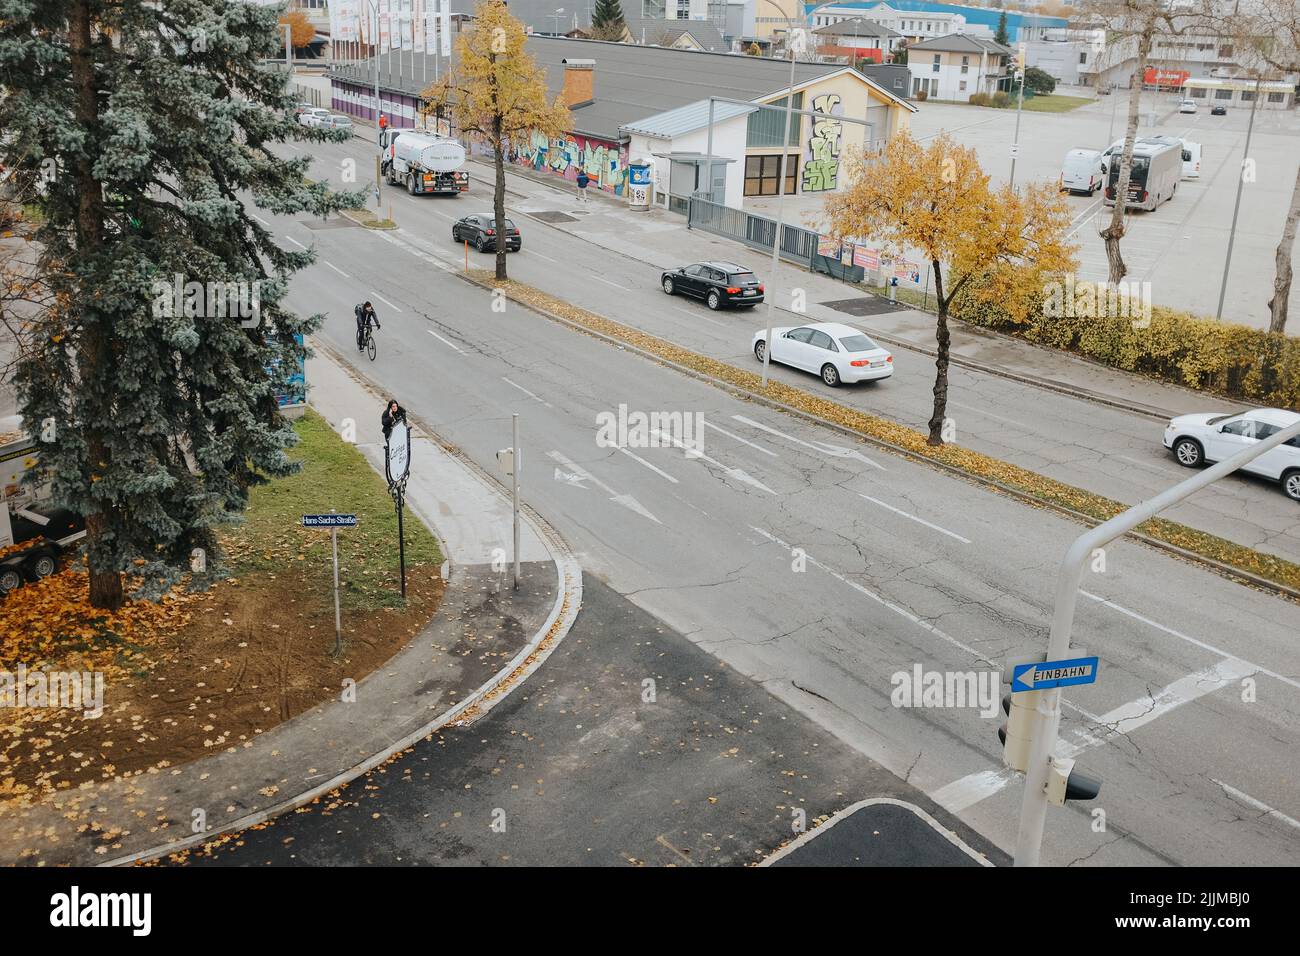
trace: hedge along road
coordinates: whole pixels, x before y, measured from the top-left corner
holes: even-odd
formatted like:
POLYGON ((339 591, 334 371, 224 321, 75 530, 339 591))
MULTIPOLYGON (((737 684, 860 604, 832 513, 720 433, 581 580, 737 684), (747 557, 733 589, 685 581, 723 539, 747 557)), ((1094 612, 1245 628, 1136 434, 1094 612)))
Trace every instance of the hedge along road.
MULTIPOLYGON (((322 334, 346 353, 353 331, 350 306, 362 294, 387 299, 379 360, 364 369, 480 465, 494 469, 494 451, 508 441, 510 412, 521 413, 525 496, 570 542, 587 572, 924 791, 941 796, 965 819, 1004 848, 1014 839, 1019 788, 1001 773, 996 718, 969 706, 895 707, 892 675, 914 669, 990 675, 1006 653, 1043 646, 1056 564, 1079 525, 750 402, 544 319, 514 303, 494 313, 490 293, 455 277, 459 252, 434 235, 374 233, 357 227, 317 230, 273 217, 276 234, 319 248, 321 261, 293 284, 292 305, 329 313, 322 334), (606 449, 596 445, 597 416, 622 404, 634 410, 699 412, 705 420, 703 457, 691 459, 676 447, 606 449)), ((1216 780, 1294 819, 1300 807, 1278 772, 1300 717, 1300 683, 1286 676, 1297 607, 1138 545, 1120 541, 1108 551, 1107 571, 1091 576, 1077 639, 1102 658, 1110 679, 1070 699, 1065 738, 1087 752, 1082 763, 1107 779, 1107 829, 1095 831, 1086 807, 1053 815, 1047 859, 1107 864, 1283 861, 1296 853, 1300 838, 1271 816, 1238 821, 1238 803, 1216 780), (1238 680, 1258 682, 1257 702, 1239 701, 1238 680)))
MULTIPOLYGON (((950 371, 949 412, 962 445, 1120 502, 1135 504, 1188 476, 1161 445, 1163 423, 1149 417, 954 365, 950 371)), ((700 302, 662 294, 658 269, 520 213, 520 202, 508 196, 507 209, 523 230, 526 255, 510 257, 511 276, 577 305, 730 364, 753 365, 749 339, 765 320, 761 309, 712 313, 700 302)), ((1234 476, 1167 511, 1165 517, 1267 553, 1300 562, 1300 509, 1273 484, 1247 476, 1234 476)), ((837 402, 917 428, 930 418, 934 369, 931 356, 895 348, 895 375, 884 383, 827 389, 813 376, 772 365, 775 378, 814 392, 826 392, 837 402)), ((475 177, 469 194, 450 200, 439 197, 412 197, 396 187, 384 187, 383 198, 402 227, 450 248, 450 224, 458 217, 490 210, 490 187, 475 177)), ((753 265, 762 257, 757 251, 685 227, 667 233, 681 258, 670 259, 647 244, 645 257, 664 267, 710 258, 730 258, 753 265)), ((319 144, 312 173, 341 185, 342 159, 370 156, 368 144, 356 139, 348 144, 319 144)), ((809 286, 837 290, 826 294, 809 292, 809 302, 852 296, 850 287, 809 277, 809 286)), ((1232 411, 1244 406, 1209 396, 1192 396, 1196 409, 1232 411)), ((508 174, 508 185, 520 192, 548 194, 549 189, 508 174)), ((1190 393, 1168 386, 1167 408, 1187 408, 1190 393)), ((820 309, 826 316, 871 331, 871 323, 820 309)), ((574 205, 568 195, 556 192, 550 208, 564 210, 574 205)), ((812 318, 781 311, 779 322, 797 325, 812 318)), ((776 293, 788 302, 789 288, 782 282, 776 293)), ((477 264, 491 266, 487 254, 477 264)))

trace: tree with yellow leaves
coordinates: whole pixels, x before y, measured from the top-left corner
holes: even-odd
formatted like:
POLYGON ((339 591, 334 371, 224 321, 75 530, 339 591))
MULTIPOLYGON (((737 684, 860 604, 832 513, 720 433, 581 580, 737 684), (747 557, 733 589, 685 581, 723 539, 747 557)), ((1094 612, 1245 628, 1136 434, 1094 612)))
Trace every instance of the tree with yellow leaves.
POLYGON ((293 49, 301 49, 307 47, 315 37, 316 30, 307 14, 302 9, 293 9, 285 12, 279 19, 280 26, 289 25, 290 41, 293 49))
POLYGON ((958 145, 944 133, 923 147, 904 132, 893 138, 880 158, 863 155, 851 167, 847 187, 826 202, 832 233, 840 238, 873 238, 899 251, 918 250, 933 273, 937 305, 937 350, 933 408, 927 443, 933 446, 944 444, 950 340, 947 315, 954 300, 961 292, 977 301, 995 303, 1012 316, 1023 320, 1042 297, 1046 281, 1074 269, 1073 249, 1065 239, 1071 215, 1054 184, 1032 184, 1019 193, 1008 187, 992 190, 973 150, 958 145))
MULTIPOLYGON (((448 109, 456 127, 492 148, 495 169, 494 216, 499 230, 505 223, 505 154, 511 142, 525 142, 535 131, 550 138, 561 134, 569 127, 569 111, 559 98, 548 102, 546 73, 524 49, 526 34, 523 24, 509 14, 502 0, 486 0, 478 6, 472 28, 457 37, 457 67, 423 93, 430 112, 448 109)), ((496 278, 507 279, 505 243, 496 242, 496 278)))

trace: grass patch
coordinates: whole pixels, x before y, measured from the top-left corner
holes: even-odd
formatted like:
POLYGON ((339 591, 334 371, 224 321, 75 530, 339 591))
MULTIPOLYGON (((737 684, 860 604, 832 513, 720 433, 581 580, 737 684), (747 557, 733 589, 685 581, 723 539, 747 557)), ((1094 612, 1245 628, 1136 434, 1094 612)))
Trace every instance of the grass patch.
POLYGON ((1040 94, 1024 101, 1023 110, 1028 111, 1054 113, 1062 113, 1071 111, 1094 101, 1090 98, 1071 96, 1053 93, 1054 94, 1040 94))
MULTIPOLYGON (((929 446, 924 433, 846 406, 780 382, 770 380, 765 390, 759 375, 686 349, 652 335, 579 308, 516 280, 498 280, 487 270, 469 270, 469 278, 487 288, 505 288, 509 297, 559 316, 582 327, 617 339, 658 357, 766 397, 890 445, 914 457, 940 463, 970 475, 993 481, 1036 500, 1104 522, 1130 506, 957 445, 929 446)), ((1139 533, 1263 579, 1300 591, 1300 565, 1165 519, 1153 518, 1136 528, 1139 533)))
MULTIPOLYGON (((310 409, 294 425, 300 441, 290 455, 303 465, 298 474, 253 489, 243 525, 222 534, 231 573, 240 574, 281 571, 293 563, 311 592, 332 590, 332 567, 329 530, 302 528, 301 515, 330 511, 358 514, 358 527, 338 531, 341 601, 345 608, 363 611, 401 607, 396 512, 385 483, 355 447, 341 440, 322 417, 310 409)), ((407 566, 440 565, 443 559, 435 537, 408 511, 404 521, 407 566)))

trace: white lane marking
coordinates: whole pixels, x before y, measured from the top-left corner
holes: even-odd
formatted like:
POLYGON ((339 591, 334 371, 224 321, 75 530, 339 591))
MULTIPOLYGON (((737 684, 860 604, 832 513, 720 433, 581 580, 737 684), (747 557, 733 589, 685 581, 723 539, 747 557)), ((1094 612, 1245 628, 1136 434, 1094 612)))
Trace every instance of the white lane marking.
POLYGON ((861 497, 899 515, 914 521, 934 530, 967 544, 973 543, 969 539, 911 514, 870 496, 859 493, 861 497))
POLYGON ((610 500, 630 510, 659 524, 663 523, 643 506, 631 494, 620 494, 611 487, 556 450, 549 450, 547 455, 566 468, 581 481, 590 481, 603 491, 610 495, 610 500))
POLYGON ((1238 661, 1255 672, 1262 673, 1300 690, 1300 681, 1291 678, 1245 660, 1222 649, 1184 634, 1080 588, 1079 593, 1084 596, 1114 610, 1195 646, 1219 655, 1225 659, 1238 661))
POLYGON ((1171 469, 1167 467, 1162 467, 1127 456, 1121 455, 1116 455, 1115 457, 1130 463, 1141 466, 1162 474, 1171 474, 1171 469))
POLYGON ((384 304, 395 312, 401 314, 402 310, 388 300, 381 296, 376 292, 372 291, 370 294, 375 298, 384 303, 384 304))
POLYGON ((764 491, 772 495, 777 495, 775 491, 743 470, 726 465, 709 456, 695 448, 687 446, 679 439, 658 429, 651 429, 651 434, 656 437, 684 450, 688 458, 696 458, 707 462, 722 470, 727 474, 735 479, 764 491))
POLYGON ((618 445, 617 450, 629 457, 673 483, 678 483, 678 479, 663 471, 653 464, 637 455, 624 447, 618 445))
POLYGON ((1274 817, 1294 828, 1300 829, 1300 822, 1276 809, 1217 779, 1211 778, 1213 782, 1222 788, 1226 794, 1239 801, 1261 811, 1266 815, 1274 817))
POLYGON ((772 457, 780 457, 777 453, 722 428, 706 420, 704 422, 705 426, 711 428, 724 435, 772 457))
POLYGON ((867 458, 856 450, 848 449, 822 442, 807 442, 784 433, 741 415, 735 414, 732 418, 745 424, 821 453, 840 458, 854 458, 880 470, 885 470, 883 466, 867 458))
POLYGON ((995 419, 1015 426, 1024 429, 1028 432, 1032 432, 1033 428, 1026 424, 971 406, 950 400, 948 404, 969 410, 986 417, 995 419))
POLYGON ((270 223, 261 217, 255 214, 250 213, 251 217, 260 223, 264 226, 270 229, 270 223))
POLYGON ((548 408, 552 406, 547 402, 534 393, 508 378, 503 376, 502 380, 513 387, 548 408))
MULTIPOLYGON (((1187 703, 1220 689, 1254 672, 1246 663, 1238 660, 1219 661, 1200 671, 1181 678, 1155 694, 1130 701, 1091 721, 1099 727, 1097 732, 1077 728, 1072 731, 1072 739, 1063 738, 1058 741, 1056 752, 1057 757, 1073 757, 1089 748, 1099 746, 1118 736, 1125 735, 1187 703)), ((950 812, 957 813, 999 792, 1017 775, 1007 767, 977 771, 937 789, 930 794, 931 798, 950 812)))
MULTIPOLYGON (((823 564, 804 552, 804 556, 807 561, 862 594, 968 654, 977 661, 997 666, 995 662, 990 661, 982 654, 909 611, 862 586, 823 564)), ((771 541, 789 550, 791 545, 768 532, 750 525, 752 530, 771 541)))
POLYGON ((290 242, 298 246, 306 251, 307 247, 297 240, 290 236, 285 235, 285 239, 290 242))
POLYGON ((438 339, 458 353, 464 355, 465 353, 453 343, 437 333, 431 330, 425 330, 431 335, 438 339))
POLYGON ((530 247, 529 252, 529 257, 535 256, 550 262, 558 264, 558 261, 535 250, 530 247))
POLYGON ((342 271, 342 270, 335 266, 327 260, 321 260, 323 263, 345 278, 351 278, 348 274, 342 271))
POLYGON ((626 292, 632 292, 633 290, 619 284, 603 278, 603 277, 593 275, 590 277, 626 292))

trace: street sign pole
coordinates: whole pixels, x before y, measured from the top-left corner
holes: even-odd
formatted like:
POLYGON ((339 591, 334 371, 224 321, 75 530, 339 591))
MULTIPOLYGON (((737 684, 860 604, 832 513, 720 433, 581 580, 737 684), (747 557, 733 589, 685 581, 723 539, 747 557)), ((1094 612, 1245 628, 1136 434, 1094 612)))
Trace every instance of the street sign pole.
POLYGON ((404 416, 393 423, 385 445, 385 470, 389 492, 395 503, 398 527, 400 586, 402 599, 406 598, 406 576, 404 538, 404 494, 409 474, 411 458, 411 428, 404 416))
MULTIPOLYGON (((336 641, 333 654, 335 658, 340 657, 342 652, 341 623, 341 615, 339 589, 339 568, 337 542, 338 538, 337 526, 332 526, 331 533, 333 572, 333 591, 336 629, 336 641)), ((331 509, 331 514, 335 514, 335 509, 331 509)))
POLYGON ((520 523, 519 500, 519 473, 521 465, 521 456, 519 452, 519 418, 518 413, 512 413, 512 447, 513 451, 512 484, 513 528, 513 587, 517 590, 519 585, 520 569, 520 523))
POLYGON ((399 540, 399 559, 401 596, 405 601, 406 595, 406 574, 404 544, 404 525, 403 521, 404 503, 404 492, 399 488, 396 497, 396 503, 399 540))

